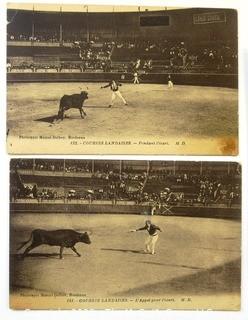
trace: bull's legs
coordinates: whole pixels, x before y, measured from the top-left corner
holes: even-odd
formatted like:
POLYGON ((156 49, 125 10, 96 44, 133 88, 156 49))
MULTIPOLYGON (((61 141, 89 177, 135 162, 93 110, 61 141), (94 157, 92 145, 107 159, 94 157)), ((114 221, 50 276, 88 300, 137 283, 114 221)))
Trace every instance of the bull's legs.
POLYGON ((82 119, 84 119, 84 116, 86 116, 86 113, 84 112, 83 108, 79 108, 80 114, 82 119), (85 115, 83 116, 83 115, 85 115))
POLYGON ((78 252, 74 246, 70 248, 73 250, 71 251, 74 251, 77 255, 78 257, 82 257, 81 256, 78 252))
POLYGON ((64 110, 62 110, 61 113, 61 120, 65 119, 64 118, 64 110))
POLYGON ((58 118, 62 120, 63 120, 64 116, 64 110, 61 108, 60 107, 58 114, 58 118))
POLYGON ((36 247, 40 245, 41 244, 34 244, 32 243, 31 245, 26 248, 22 256, 23 258, 24 259, 28 253, 36 247))
POLYGON ((63 259, 63 253, 64 247, 60 247, 60 259, 63 259))
POLYGON ((83 109, 79 108, 80 114, 82 119, 84 119, 82 112, 82 110, 83 109))

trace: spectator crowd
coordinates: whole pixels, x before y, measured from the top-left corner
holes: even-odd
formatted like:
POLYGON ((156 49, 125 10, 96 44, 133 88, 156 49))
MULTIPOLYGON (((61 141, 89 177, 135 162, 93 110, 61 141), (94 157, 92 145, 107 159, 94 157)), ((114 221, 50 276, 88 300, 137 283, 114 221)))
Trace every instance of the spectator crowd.
MULTIPOLYGON (((65 201, 78 200, 86 200, 90 202, 97 200, 111 200, 115 202, 119 200, 132 201, 138 204, 145 203, 152 203, 158 206, 169 205, 203 205, 205 206, 223 204, 230 206, 240 203, 241 192, 238 178, 239 174, 238 172, 230 174, 225 173, 207 172, 203 174, 198 174, 190 172, 176 173, 164 170, 136 170, 131 166, 125 165, 122 170, 115 169, 107 163, 103 165, 96 165, 93 173, 92 170, 92 165, 89 161, 69 162, 43 160, 39 159, 35 163, 31 163, 29 158, 17 162, 14 170, 23 169, 41 171, 72 173, 87 173, 91 176, 80 177, 80 182, 72 184, 74 180, 67 181, 64 175, 63 186, 57 187, 53 185, 50 178, 49 187, 43 181, 41 186, 35 181, 26 185, 24 180, 24 190, 17 195, 26 198, 34 198, 38 200, 54 200, 63 198, 65 201)), ((49 177, 53 176, 49 173, 49 177)))
MULTIPOLYGON (((79 69, 83 72, 90 69, 107 72, 111 71, 114 67, 115 62, 121 62, 122 64, 118 66, 119 71, 124 71, 132 72, 135 70, 142 70, 146 72, 150 72, 156 70, 155 66, 158 65, 161 73, 169 68, 171 72, 175 71, 179 72, 190 71, 199 68, 200 72, 208 71, 223 72, 237 72, 237 61, 238 59, 237 48, 235 44, 222 41, 192 43, 185 40, 175 40, 159 39, 145 40, 141 39, 131 40, 119 40, 113 39, 108 41, 104 40, 91 40, 87 41, 74 37, 70 42, 71 48, 78 48, 78 62, 61 62, 60 66, 54 66, 49 62, 46 68, 53 68, 60 72, 63 68, 74 69, 79 69)), ((8 41, 23 41, 57 43, 59 42, 57 33, 43 33, 34 37, 29 35, 21 34, 7 34, 8 41)), ((34 65, 29 67, 34 71, 37 69, 34 65)), ((63 45, 66 41, 61 43, 61 52, 63 52, 63 45)), ((10 70, 16 66, 11 66, 10 70)))

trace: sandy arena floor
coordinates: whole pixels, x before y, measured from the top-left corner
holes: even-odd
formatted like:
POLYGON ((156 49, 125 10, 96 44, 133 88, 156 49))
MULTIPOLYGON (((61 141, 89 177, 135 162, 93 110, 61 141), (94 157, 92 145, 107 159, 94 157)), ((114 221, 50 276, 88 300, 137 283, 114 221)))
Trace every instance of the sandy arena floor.
POLYGON ((110 102, 111 92, 108 88, 100 90, 101 83, 17 83, 8 85, 7 91, 8 107, 8 122, 9 138, 21 135, 82 135, 88 139, 94 139, 111 138, 117 140, 132 139, 136 141, 156 138, 158 140, 170 138, 178 139, 209 139, 227 137, 237 137, 238 127, 238 93, 237 89, 207 87, 185 86, 176 86, 170 91, 166 85, 152 84, 142 84, 138 85, 128 84, 123 84, 120 90, 128 102, 128 106, 124 106, 121 100, 117 98, 115 104, 112 108, 107 108, 110 102), (86 118, 82 121, 78 110, 72 109, 66 113, 68 118, 56 124, 52 124, 57 114, 60 98, 65 94, 80 93, 80 86, 89 92, 89 98, 85 103, 86 118))
POLYGON ((162 296, 178 294, 184 296, 191 295, 212 296, 216 298, 224 294, 232 294, 239 295, 240 291, 240 222, 228 220, 202 218, 162 217, 156 216, 152 218, 153 223, 159 225, 163 231, 159 236, 155 255, 143 254, 144 242, 147 232, 127 233, 129 229, 137 228, 143 226, 146 217, 134 215, 102 215, 56 214, 16 214, 11 217, 11 293, 26 292, 85 293, 89 297, 126 296, 130 297, 145 296, 162 296), (28 239, 31 231, 36 228, 52 229, 71 228, 78 230, 91 230, 92 245, 77 244, 76 248, 83 255, 79 258, 69 249, 64 250, 64 259, 60 260, 58 255, 59 247, 41 246, 31 251, 29 256, 22 261, 20 253, 16 251, 19 243, 28 239))

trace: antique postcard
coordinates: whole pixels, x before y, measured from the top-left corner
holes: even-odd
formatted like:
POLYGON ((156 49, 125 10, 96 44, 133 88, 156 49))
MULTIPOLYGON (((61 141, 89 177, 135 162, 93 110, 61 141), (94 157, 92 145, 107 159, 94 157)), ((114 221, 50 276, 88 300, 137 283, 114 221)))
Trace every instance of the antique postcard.
POLYGON ((130 154, 163 155, 238 155, 238 50, 237 11, 233 9, 215 8, 187 8, 120 6, 99 6, 63 4, 32 4, 8 3, 7 10, 7 148, 10 154, 130 154))
POLYGON ((241 165, 235 162, 219 162, 104 160, 16 159, 10 161, 10 308, 15 309, 109 309, 236 310, 240 310, 241 276, 241 165))

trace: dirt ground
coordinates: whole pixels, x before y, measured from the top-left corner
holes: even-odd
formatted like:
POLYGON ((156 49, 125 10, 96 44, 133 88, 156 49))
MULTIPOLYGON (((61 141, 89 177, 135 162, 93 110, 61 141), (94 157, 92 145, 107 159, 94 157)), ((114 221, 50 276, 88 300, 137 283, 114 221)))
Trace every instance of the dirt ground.
POLYGON ((7 116, 8 120, 7 124, 9 139, 21 135, 27 135, 31 136, 38 135, 77 135, 84 136, 86 140, 93 139, 131 140, 135 143, 148 140, 163 141, 167 139, 207 139, 208 143, 215 138, 237 137, 238 127, 238 93, 237 89, 193 86, 176 86, 170 90, 166 85, 152 84, 142 84, 138 85, 124 84, 120 89, 128 103, 126 107, 118 97, 113 108, 107 108, 110 102, 111 92, 108 88, 100 90, 101 83, 14 83, 7 86, 7 95, 8 105, 7 116), (58 112, 59 100, 65 94, 79 93, 81 88, 89 92, 89 98, 85 103, 86 118, 82 121, 78 110, 72 109, 67 112, 67 118, 62 122, 52 124, 58 112))
POLYGON ((89 297, 129 297, 146 296, 150 297, 174 295, 189 296, 211 296, 218 300, 223 294, 240 296, 240 223, 236 221, 216 219, 181 217, 166 217, 156 216, 152 217, 152 222, 160 226, 163 231, 159 236, 155 255, 143 253, 146 231, 131 233, 127 230, 143 226, 147 217, 136 215, 119 215, 41 214, 13 214, 11 218, 11 225, 10 262, 11 268, 10 285, 11 293, 53 292, 58 293, 84 293, 89 297), (22 260, 21 253, 16 251, 19 243, 28 239, 31 231, 36 228, 43 228, 49 230, 53 230, 61 228, 72 228, 78 230, 89 230, 93 232, 91 236, 92 245, 79 244, 75 246, 82 256, 78 257, 69 249, 65 249, 63 261, 58 258, 59 247, 41 246, 31 251, 28 257, 22 260))

